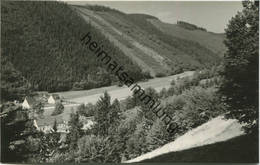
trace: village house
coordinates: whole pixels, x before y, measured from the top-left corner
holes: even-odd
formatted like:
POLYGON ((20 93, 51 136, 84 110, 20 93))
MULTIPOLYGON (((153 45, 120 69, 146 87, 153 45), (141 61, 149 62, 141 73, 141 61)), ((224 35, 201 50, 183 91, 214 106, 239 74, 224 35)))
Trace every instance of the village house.
POLYGON ((52 126, 48 125, 44 126, 39 127, 39 131, 40 131, 46 134, 49 133, 55 132, 52 126))
POLYGON ((50 125, 42 125, 39 121, 38 119, 38 124, 36 120, 33 121, 33 126, 39 131, 43 132, 44 133, 50 133, 54 132, 53 127, 50 125))
POLYGON ((69 129, 68 122, 67 121, 63 121, 63 123, 58 124, 57 127, 57 132, 62 133, 69 133, 69 129))
POLYGON ((83 125, 82 130, 86 130, 84 131, 91 129, 95 123, 94 121, 94 117, 93 116, 89 117, 81 116, 79 117, 80 123, 81 121, 83 125))
POLYGON ((60 98, 59 95, 55 94, 52 94, 48 99, 48 103, 50 104, 54 104, 58 102, 60 102, 60 98))
POLYGON ((29 109, 33 108, 33 106, 36 102, 36 100, 32 97, 26 96, 22 104, 22 108, 25 109, 29 109))

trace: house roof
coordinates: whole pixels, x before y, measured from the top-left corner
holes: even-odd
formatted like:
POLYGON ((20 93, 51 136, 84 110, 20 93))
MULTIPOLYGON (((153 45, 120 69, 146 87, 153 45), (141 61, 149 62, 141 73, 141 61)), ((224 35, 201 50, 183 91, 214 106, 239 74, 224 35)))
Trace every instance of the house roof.
POLYGON ((36 103, 36 100, 32 97, 26 96, 25 98, 30 106, 31 105, 32 105, 36 103))

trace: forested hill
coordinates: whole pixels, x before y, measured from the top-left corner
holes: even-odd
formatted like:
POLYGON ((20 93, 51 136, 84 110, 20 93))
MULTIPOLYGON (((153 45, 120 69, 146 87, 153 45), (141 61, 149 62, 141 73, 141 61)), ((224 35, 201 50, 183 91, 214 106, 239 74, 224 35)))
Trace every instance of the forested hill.
POLYGON ((225 36, 209 32, 204 28, 181 21, 177 24, 168 24, 161 21, 156 17, 145 14, 126 14, 117 10, 102 6, 94 5, 95 6, 86 5, 84 6, 73 6, 87 22, 90 22, 97 28, 107 36, 109 36, 109 39, 115 43, 118 43, 120 49, 127 54, 131 54, 133 61, 147 64, 142 66, 144 70, 148 68, 154 76, 162 76, 174 74, 187 70, 192 70, 211 66, 219 62, 223 56, 225 49, 223 42, 225 36))
MULTIPOLYGON (((143 79, 143 74, 140 68, 136 65, 98 31, 86 22, 74 11, 66 3, 56 2, 39 2, 28 1, 24 2, 14 1, 3 1, 1 7, 1 17, 2 23, 1 28, 1 54, 13 65, 15 70, 19 71, 31 84, 35 90, 60 91, 73 89, 86 89, 103 86, 107 86, 118 80, 107 72, 93 56, 92 53, 81 44, 80 39, 85 34, 90 31, 97 41, 103 45, 105 50, 107 50, 111 56, 116 57, 117 60, 128 69, 130 74, 137 80, 143 79)), ((1 69, 1 75, 4 71, 5 67, 1 69)), ((8 83, 8 79, 7 81, 1 83, 8 83)))
MULTIPOLYGON (((80 43, 80 38, 90 31, 95 40, 102 44, 111 56, 117 59, 120 63, 136 81, 149 77, 148 70, 152 76, 157 76, 157 77, 170 75, 182 72, 188 70, 193 70, 214 65, 220 61, 219 51, 214 51, 202 42, 179 36, 168 35, 168 32, 161 28, 155 21, 160 21, 155 17, 143 14, 126 14, 116 10, 101 6, 89 6, 85 7, 71 6, 61 2, 40 2, 26 1, 22 2, 16 1, 3 1, 1 7, 1 18, 2 22, 1 37, 1 53, 12 66, 12 70, 18 71, 20 76, 26 79, 34 90, 44 90, 52 92, 57 91, 88 89, 114 84, 118 81, 116 77, 106 71, 106 69, 93 57, 91 52, 80 43)), ((207 35, 207 43, 214 39, 211 35, 207 35)), ((205 31, 203 33, 211 34, 205 31)), ((221 39, 216 42, 222 42, 221 39)))

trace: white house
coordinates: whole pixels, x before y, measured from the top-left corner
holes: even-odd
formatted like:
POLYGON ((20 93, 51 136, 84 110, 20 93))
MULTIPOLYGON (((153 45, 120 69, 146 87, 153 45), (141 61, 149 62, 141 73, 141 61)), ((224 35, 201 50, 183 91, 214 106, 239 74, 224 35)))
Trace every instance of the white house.
POLYGON ((33 97, 30 97, 26 96, 22 104, 22 108, 25 109, 31 109, 36 102, 33 97))
POLYGON ((46 134, 50 133, 55 132, 52 127, 51 125, 45 125, 47 126, 43 126, 39 127, 39 131, 40 131, 46 134))
POLYGON ((62 133, 69 133, 69 128, 70 128, 68 124, 68 122, 64 121, 64 122, 57 125, 57 132, 62 133))
POLYGON ((48 99, 48 103, 50 104, 54 104, 58 102, 59 100, 60 102, 60 97, 56 94, 51 95, 48 99))
POLYGON ((33 123, 33 125, 39 132, 40 128, 38 126, 37 122, 34 118, 33 123))
POLYGON ((94 125, 94 123, 95 125, 94 118, 93 116, 89 117, 81 116, 79 117, 80 123, 81 121, 83 125, 82 130, 87 130, 91 129, 94 125))

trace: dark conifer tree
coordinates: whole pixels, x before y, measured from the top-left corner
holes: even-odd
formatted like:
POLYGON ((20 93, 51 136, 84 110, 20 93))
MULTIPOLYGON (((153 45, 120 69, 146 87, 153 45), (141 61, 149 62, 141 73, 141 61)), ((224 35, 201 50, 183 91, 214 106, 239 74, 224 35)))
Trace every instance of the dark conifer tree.
POLYGON ((225 55, 224 66, 224 70, 222 74, 224 80, 220 89, 220 91, 225 97, 225 101, 229 107, 230 112, 229 117, 237 118, 241 122, 249 123, 249 127, 256 127, 258 122, 258 96, 259 82, 258 71, 259 65, 258 61, 259 57, 259 7, 257 2, 243 1, 243 11, 236 14, 230 21, 226 30, 226 38, 225 44, 228 49, 225 55))

